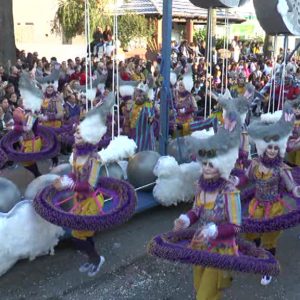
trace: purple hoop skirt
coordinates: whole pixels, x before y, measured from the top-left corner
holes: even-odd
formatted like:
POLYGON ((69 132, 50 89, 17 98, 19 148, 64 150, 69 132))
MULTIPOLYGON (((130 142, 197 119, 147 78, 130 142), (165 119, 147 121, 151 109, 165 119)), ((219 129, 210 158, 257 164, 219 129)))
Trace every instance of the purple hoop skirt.
POLYGON ((46 220, 56 225, 77 230, 103 231, 121 224, 129 220, 132 216, 134 214, 137 201, 137 196, 133 187, 127 182, 111 178, 101 177, 96 188, 102 193, 112 198, 107 207, 105 203, 102 214, 83 216, 64 211, 58 204, 64 197, 66 190, 59 192, 52 186, 48 186, 38 194, 34 200, 34 207, 38 214, 46 220))
POLYGON ((148 246, 148 253, 159 258, 177 262, 221 269, 240 272, 261 274, 263 275, 267 274, 275 276, 279 274, 280 270, 279 264, 277 261, 269 252, 257 247, 253 244, 240 239, 236 240, 239 248, 239 256, 229 255, 223 255, 200 250, 193 249, 189 247, 196 230, 194 229, 185 230, 176 232, 170 232, 156 236, 150 242, 148 246))
MULTIPOLYGON (((6 153, 8 160, 19 162, 36 161, 51 158, 57 155, 60 149, 59 143, 55 134, 52 130, 46 127, 42 126, 38 126, 36 133, 42 140, 42 145, 43 145, 42 149, 38 152, 22 152, 14 148, 14 145, 19 142, 20 138, 22 134, 21 132, 11 131, 6 134, 0 141, 0 148, 6 153)), ((2 156, 0 158, 2 161, 2 156)))

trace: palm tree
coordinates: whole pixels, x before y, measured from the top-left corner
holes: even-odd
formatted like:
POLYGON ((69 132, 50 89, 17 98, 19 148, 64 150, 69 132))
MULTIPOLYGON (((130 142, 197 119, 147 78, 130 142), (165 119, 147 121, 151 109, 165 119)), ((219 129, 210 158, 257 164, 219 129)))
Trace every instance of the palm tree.
POLYGON ((15 63, 16 59, 16 50, 14 30, 13 13, 13 5, 12 0, 0 0, 0 26, 1 30, 0 39, 0 64, 5 65, 3 66, 8 66, 15 63))

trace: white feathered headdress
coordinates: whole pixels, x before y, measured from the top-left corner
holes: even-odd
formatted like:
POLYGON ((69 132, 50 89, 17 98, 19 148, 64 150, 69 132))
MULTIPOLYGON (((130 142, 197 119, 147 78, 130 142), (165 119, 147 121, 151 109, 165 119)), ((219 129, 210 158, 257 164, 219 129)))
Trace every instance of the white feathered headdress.
POLYGON ((103 104, 89 111, 84 120, 80 123, 79 128, 82 139, 87 143, 96 145, 101 139, 107 131, 106 122, 106 116, 110 113, 113 106, 115 102, 114 94, 112 92, 104 99, 103 104))
POLYGON ((19 85, 20 90, 22 98, 23 98, 23 105, 25 110, 29 110, 33 112, 38 112, 41 108, 42 103, 43 99, 43 94, 41 90, 37 87, 35 80, 33 80, 30 76, 28 72, 23 71, 20 78, 19 85))

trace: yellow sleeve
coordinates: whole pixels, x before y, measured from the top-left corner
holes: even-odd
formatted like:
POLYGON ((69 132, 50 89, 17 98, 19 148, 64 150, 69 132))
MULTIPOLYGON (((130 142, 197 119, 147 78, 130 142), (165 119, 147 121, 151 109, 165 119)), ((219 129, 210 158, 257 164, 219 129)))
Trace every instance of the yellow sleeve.
POLYGON ((229 192, 225 194, 226 201, 226 205, 227 215, 231 224, 234 224, 240 226, 241 224, 241 212, 240 193, 237 191, 232 191, 234 192, 229 192))
POLYGON ((91 186, 94 187, 96 186, 99 178, 99 174, 101 165, 101 163, 100 159, 92 159, 92 164, 90 172, 89 179, 88 181, 91 186))

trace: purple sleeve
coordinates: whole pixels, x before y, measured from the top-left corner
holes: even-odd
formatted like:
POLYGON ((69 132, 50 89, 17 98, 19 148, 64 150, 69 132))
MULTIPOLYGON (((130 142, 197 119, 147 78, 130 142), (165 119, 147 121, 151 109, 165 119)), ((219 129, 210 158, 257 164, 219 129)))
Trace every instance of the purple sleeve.
POLYGON ((46 113, 46 117, 47 116, 49 121, 52 121, 56 119, 56 113, 48 112, 50 113, 46 113))
POLYGON ((74 191, 80 193, 89 193, 91 191, 91 187, 89 183, 86 181, 82 181, 84 182, 78 182, 75 184, 74 191))
POLYGON ((21 125, 15 124, 13 128, 16 132, 22 132, 24 127, 22 126, 24 125, 21 125))
POLYGON ((202 211, 202 208, 200 207, 195 207, 192 209, 186 214, 190 221, 190 226, 191 226, 196 223, 199 219, 202 211))
POLYGON ((239 227, 235 225, 231 224, 220 224, 222 225, 218 225, 218 234, 216 238, 217 239, 227 239, 235 236, 239 231, 239 227))

